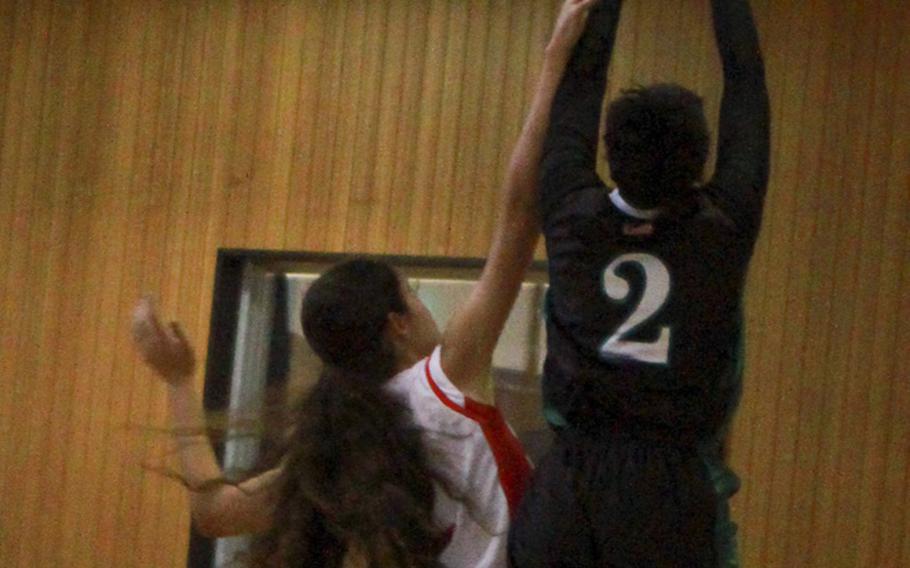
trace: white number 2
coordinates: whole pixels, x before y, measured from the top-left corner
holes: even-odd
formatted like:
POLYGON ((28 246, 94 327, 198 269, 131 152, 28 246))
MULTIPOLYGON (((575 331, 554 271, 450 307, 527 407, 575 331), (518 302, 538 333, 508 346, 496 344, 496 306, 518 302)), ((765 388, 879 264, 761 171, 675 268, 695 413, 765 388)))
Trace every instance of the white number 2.
POLYGON ((652 342, 627 341, 623 339, 632 331, 657 313, 666 301, 670 290, 670 274, 664 263, 657 257, 644 253, 623 254, 611 262, 605 270, 603 278, 604 291, 612 300, 623 301, 628 298, 630 291, 629 281, 619 275, 616 271, 624 264, 633 263, 639 265, 644 271, 645 288, 641 300, 631 315, 601 346, 601 356, 606 359, 631 359, 642 362, 658 364, 668 364, 671 329, 666 326, 661 327, 658 339, 652 342))

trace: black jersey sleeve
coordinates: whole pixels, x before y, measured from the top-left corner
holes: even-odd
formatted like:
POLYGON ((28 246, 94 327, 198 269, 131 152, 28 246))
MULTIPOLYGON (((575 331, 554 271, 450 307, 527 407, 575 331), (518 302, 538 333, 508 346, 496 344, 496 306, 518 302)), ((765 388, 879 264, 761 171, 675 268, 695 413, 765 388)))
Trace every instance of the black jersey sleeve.
POLYGON ((712 0, 713 24, 723 69, 724 86, 721 105, 716 168, 714 176, 707 188, 717 204, 736 224, 741 231, 751 235, 757 235, 769 176, 770 132, 770 107, 758 35, 748 0, 712 0))
POLYGON ((605 93, 608 65, 614 42, 622 0, 603 0, 590 12, 585 31, 574 51, 553 102, 550 125, 545 143, 541 166, 541 185, 540 208, 546 229, 547 220, 573 191, 602 184, 596 172, 596 156, 602 104, 605 93))

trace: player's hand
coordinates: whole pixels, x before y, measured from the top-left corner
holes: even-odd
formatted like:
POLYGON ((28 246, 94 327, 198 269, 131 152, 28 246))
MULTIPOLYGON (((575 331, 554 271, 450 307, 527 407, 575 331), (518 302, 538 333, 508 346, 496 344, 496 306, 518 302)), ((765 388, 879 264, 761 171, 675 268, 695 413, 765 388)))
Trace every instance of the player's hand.
POLYGON ((553 32, 547 50, 552 56, 568 59, 577 42, 584 31, 589 11, 599 0, 565 0, 557 17, 553 32))
POLYGON ((180 385, 189 381, 195 369, 195 357, 191 346, 178 323, 172 322, 167 326, 162 325, 155 311, 154 305, 150 298, 144 297, 137 304, 133 312, 131 330, 134 343, 145 363, 171 385, 180 385))

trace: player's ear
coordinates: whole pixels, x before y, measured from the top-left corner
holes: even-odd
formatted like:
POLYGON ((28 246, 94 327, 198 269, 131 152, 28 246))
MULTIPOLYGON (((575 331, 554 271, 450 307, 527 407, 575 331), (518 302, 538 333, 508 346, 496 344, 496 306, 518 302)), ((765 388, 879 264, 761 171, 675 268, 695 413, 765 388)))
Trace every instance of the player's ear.
POLYGON ((402 313, 390 312, 387 317, 387 322, 388 322, 386 330, 392 340, 401 339, 405 338, 408 334, 410 326, 410 322, 407 316, 407 313, 402 313))

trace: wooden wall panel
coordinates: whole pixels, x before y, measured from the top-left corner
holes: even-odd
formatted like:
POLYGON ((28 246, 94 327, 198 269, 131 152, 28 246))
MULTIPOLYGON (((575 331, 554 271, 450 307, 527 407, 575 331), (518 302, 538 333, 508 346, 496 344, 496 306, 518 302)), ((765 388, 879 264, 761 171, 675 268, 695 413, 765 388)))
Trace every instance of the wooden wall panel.
MULTIPOLYGON (((134 359, 126 326, 131 306, 140 293, 154 293, 165 311, 182 321, 204 354, 217 248, 230 247, 470 256, 484 254, 493 228, 496 191, 522 120, 558 0, 221 0, 152 2, 140 0, 11 0, 0 3, 0 533, 0 562, 5 566, 182 566, 188 519, 181 488, 139 467, 168 453, 167 441, 148 427, 165 423, 162 389, 134 359)), ((910 12, 899 0, 752 1, 763 38, 774 115, 772 180, 763 233, 756 252, 747 300, 749 348, 746 389, 732 439, 732 461, 745 483, 734 503, 745 566, 892 567, 910 566, 910 388, 910 80, 910 12)), ((630 84, 678 80, 703 94, 710 117, 719 110, 720 80, 706 0, 626 0, 609 87, 611 97, 630 84)))

